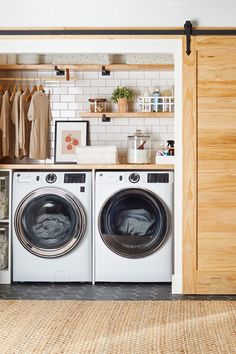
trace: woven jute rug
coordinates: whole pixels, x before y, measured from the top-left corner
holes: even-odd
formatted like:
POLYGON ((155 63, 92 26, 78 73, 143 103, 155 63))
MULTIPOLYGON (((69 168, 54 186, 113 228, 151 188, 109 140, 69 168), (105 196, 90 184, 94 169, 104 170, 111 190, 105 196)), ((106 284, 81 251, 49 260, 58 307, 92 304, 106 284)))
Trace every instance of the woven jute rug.
POLYGON ((56 354, 62 353, 71 354, 143 354, 158 353, 177 354, 188 353, 192 354, 225 353, 236 353, 236 302, 232 301, 88 301, 17 301, 2 300, 0 304, 0 354, 22 353, 27 354, 35 353, 56 354))

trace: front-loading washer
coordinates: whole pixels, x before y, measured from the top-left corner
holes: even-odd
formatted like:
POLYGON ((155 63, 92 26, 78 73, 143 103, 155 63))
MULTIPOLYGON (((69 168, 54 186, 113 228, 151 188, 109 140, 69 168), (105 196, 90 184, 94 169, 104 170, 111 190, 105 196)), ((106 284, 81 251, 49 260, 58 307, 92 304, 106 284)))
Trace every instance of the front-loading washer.
POLYGON ((13 281, 66 282, 88 282, 92 281, 91 238, 92 229, 91 222, 91 172, 87 171, 75 172, 50 172, 46 171, 36 172, 20 172, 14 172, 13 179, 13 202, 12 206, 13 228, 12 236, 13 254, 13 281))
POLYGON ((173 197, 174 175, 173 171, 97 171, 96 175, 95 194, 95 282, 168 282, 172 281, 173 265, 173 197))

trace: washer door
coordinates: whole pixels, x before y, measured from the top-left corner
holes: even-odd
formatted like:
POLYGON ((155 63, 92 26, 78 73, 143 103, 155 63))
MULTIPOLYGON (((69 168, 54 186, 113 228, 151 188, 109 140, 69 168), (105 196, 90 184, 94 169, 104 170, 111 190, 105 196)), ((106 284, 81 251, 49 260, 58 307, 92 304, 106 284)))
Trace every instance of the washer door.
POLYGON ((149 191, 141 189, 134 188, 132 189, 124 189, 112 195, 104 204, 101 209, 98 222, 100 234, 107 247, 115 253, 121 256, 129 258, 138 258, 147 256, 159 249, 167 237, 169 220, 166 206, 163 203, 157 196, 149 191))
POLYGON ((86 217, 82 206, 78 199, 71 193, 57 188, 41 188, 29 193, 20 203, 17 208, 14 219, 14 224, 17 237, 23 246, 31 253, 37 256, 47 258, 52 258, 61 256, 72 250, 79 242, 85 234, 86 226, 86 217))

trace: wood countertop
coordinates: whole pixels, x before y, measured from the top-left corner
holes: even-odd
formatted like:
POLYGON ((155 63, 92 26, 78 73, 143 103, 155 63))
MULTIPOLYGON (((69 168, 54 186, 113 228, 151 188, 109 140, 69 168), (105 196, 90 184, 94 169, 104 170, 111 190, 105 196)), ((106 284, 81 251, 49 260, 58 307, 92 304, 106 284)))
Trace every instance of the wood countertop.
POLYGON ((0 169, 15 170, 170 170, 174 170, 174 164, 110 164, 54 164, 0 164, 0 169))

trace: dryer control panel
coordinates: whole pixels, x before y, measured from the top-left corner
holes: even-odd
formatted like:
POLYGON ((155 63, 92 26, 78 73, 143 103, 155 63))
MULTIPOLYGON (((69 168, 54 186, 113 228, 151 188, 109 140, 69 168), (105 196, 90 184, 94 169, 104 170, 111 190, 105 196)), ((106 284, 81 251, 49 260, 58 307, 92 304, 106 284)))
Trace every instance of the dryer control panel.
POLYGON ((147 182, 150 183, 169 183, 169 173, 148 173, 147 178, 147 182))
POLYGON ((64 183, 85 183, 86 179, 86 174, 84 173, 65 173, 64 176, 64 183))

